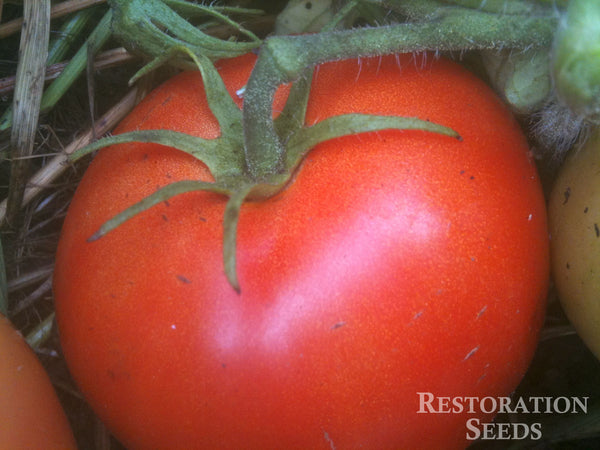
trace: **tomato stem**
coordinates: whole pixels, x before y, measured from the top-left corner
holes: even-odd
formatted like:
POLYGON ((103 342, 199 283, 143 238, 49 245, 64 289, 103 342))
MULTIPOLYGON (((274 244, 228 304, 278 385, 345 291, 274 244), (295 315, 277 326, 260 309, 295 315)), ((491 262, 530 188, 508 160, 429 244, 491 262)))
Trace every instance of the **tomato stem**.
POLYGON ((547 8, 538 14, 510 15, 490 13, 469 8, 443 6, 440 2, 428 0, 409 0, 401 3, 405 12, 413 12, 412 16, 427 17, 427 22, 413 22, 381 27, 325 32, 315 34, 291 36, 274 36, 266 39, 260 51, 258 60, 247 84, 243 114, 244 133, 247 165, 252 176, 257 180, 267 179, 271 174, 283 171, 285 148, 276 132, 272 117, 272 104, 275 91, 282 84, 298 80, 307 69, 325 62, 356 57, 429 50, 442 51, 459 51, 479 49, 530 48, 550 46, 557 21, 554 13, 547 8))
POLYGON ((482 11, 506 14, 517 14, 532 13, 536 5, 530 1, 518 0, 512 0, 508 1, 504 0, 488 0, 484 1, 478 0, 443 0, 447 3, 453 4, 482 11))

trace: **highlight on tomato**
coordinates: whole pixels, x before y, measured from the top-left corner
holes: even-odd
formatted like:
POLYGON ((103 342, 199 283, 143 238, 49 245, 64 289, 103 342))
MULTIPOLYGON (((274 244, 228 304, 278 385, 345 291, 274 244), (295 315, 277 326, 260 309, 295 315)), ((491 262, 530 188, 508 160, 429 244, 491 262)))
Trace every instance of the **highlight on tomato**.
MULTIPOLYGON (((213 180, 205 164, 190 155, 162 145, 143 143, 122 144, 102 149, 90 164, 71 203, 59 243, 54 281, 58 325, 66 361, 83 394, 107 426, 129 448, 312 448, 462 448, 468 444, 466 424, 485 424, 494 416, 478 410, 447 414, 419 413, 419 393, 430 393, 437 398, 507 396, 517 387, 533 355, 544 314, 549 268, 545 204, 539 179, 526 140, 510 112, 483 82, 457 63, 427 55, 396 55, 326 63, 315 69, 305 121, 307 126, 339 114, 358 113, 415 117, 450 127, 461 135, 461 140, 421 130, 389 130, 351 135, 321 143, 311 150, 284 189, 273 197, 243 203, 237 230, 237 272, 242 291, 233 290, 223 270, 223 217, 227 198, 214 192, 190 192, 178 195, 134 216, 100 239, 87 241, 107 220, 164 186, 180 180, 213 180)), ((122 123, 114 133, 145 129, 171 129, 211 139, 221 134, 216 119, 208 107, 198 72, 184 72, 158 87, 122 123)), ((231 96, 241 108, 241 93, 256 59, 250 54, 216 63, 231 96)), ((285 95, 276 96, 274 111, 282 111, 285 95)))

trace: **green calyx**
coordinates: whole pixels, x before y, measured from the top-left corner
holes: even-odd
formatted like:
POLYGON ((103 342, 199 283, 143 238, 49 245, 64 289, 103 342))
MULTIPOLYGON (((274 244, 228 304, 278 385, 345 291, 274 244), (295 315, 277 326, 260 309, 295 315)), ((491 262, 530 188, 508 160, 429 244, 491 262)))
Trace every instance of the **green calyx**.
POLYGON ((558 97, 573 111, 588 120, 595 122, 600 121, 600 3, 596 0, 571 0, 566 12, 566 16, 557 33, 554 54, 553 76, 558 97))
POLYGON ((516 51, 509 51, 483 50, 481 54, 483 64, 489 77, 491 84, 511 107, 516 113, 529 114, 540 109, 551 95, 552 83, 549 69, 550 65, 550 54, 533 50, 516 51))
POLYGON ((285 157, 267 174, 259 179, 254 177, 247 169, 241 130, 242 120, 241 112, 232 100, 214 66, 206 57, 190 54, 191 58, 196 61, 203 78, 208 103, 220 126, 221 134, 217 139, 205 139, 170 130, 146 130, 129 132, 105 138, 87 146, 72 154, 71 159, 76 160, 87 154, 106 146, 130 142, 150 142, 172 147, 195 156, 206 164, 214 178, 214 183, 194 180, 184 180, 167 185, 123 211, 105 223, 88 241, 95 241, 116 228, 130 218, 176 195, 197 190, 218 193, 229 197, 224 216, 224 262, 225 272, 232 287, 240 291, 235 265, 237 226, 240 210, 245 199, 261 200, 276 194, 284 188, 308 151, 320 142, 346 135, 388 129, 416 129, 448 135, 454 138, 459 138, 456 132, 446 127, 420 119, 391 116, 377 116, 358 114, 348 114, 329 118, 309 127, 304 126, 304 107, 308 95, 309 83, 300 83, 293 89, 284 111, 275 122, 281 137, 287 141, 285 157), (301 113, 299 118, 296 114, 290 115, 292 110, 301 113))
MULTIPOLYGON (((182 181, 168 185, 109 220, 91 239, 98 239, 135 215, 175 195, 196 190, 215 192, 229 197, 225 211, 223 253, 225 272, 232 287, 239 291, 235 260, 237 227, 241 207, 246 199, 258 200, 268 198, 284 189, 308 152, 320 142, 347 135, 389 129, 416 129, 460 138, 454 130, 418 118, 349 114, 328 118, 312 126, 305 126, 305 113, 310 91, 312 71, 318 64, 339 59, 414 51, 510 48, 540 48, 545 52, 552 40, 555 18, 549 9, 535 7, 523 13, 506 14, 463 6, 435 0, 352 0, 344 3, 331 20, 330 31, 304 35, 270 37, 261 43, 244 30, 238 29, 249 41, 233 42, 209 38, 195 27, 170 22, 184 20, 177 14, 165 10, 179 8, 179 12, 204 14, 227 22, 223 11, 175 0, 109 0, 114 10, 116 33, 134 48, 148 53, 154 60, 139 73, 142 74, 167 61, 192 61, 202 74, 207 101, 220 126, 221 134, 217 139, 209 140, 166 130, 137 131, 106 138, 73 154, 73 160, 101 147, 124 142, 156 142, 192 154, 206 164, 214 177, 215 182, 182 181), (245 90, 243 112, 234 104, 211 60, 245 53, 260 44, 260 53, 245 90), (358 11, 366 11, 375 21, 380 11, 388 11, 410 20, 393 25, 345 30, 332 30, 358 11), (274 121, 272 107, 275 90, 283 83, 293 83, 284 110, 274 121)), ((518 0, 519 6, 529 2, 518 0)))

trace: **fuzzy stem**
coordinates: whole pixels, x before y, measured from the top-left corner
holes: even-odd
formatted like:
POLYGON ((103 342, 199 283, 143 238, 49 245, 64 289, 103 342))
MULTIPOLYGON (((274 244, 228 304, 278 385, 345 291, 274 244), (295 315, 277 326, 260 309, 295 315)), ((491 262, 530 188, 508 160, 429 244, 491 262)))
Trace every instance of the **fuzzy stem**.
POLYGON ((329 61, 361 57, 426 50, 449 51, 507 48, 528 48, 549 46, 556 26, 556 19, 550 11, 543 15, 500 15, 459 7, 442 7, 438 2, 425 0, 409 0, 403 3, 405 8, 413 7, 423 17, 428 7, 431 13, 427 22, 407 23, 384 27, 368 28, 295 36, 274 36, 266 40, 247 85, 243 115, 247 164, 251 175, 258 181, 266 180, 270 174, 282 172, 284 149, 275 130, 272 118, 272 105, 274 94, 279 85, 297 80, 305 69, 329 61))

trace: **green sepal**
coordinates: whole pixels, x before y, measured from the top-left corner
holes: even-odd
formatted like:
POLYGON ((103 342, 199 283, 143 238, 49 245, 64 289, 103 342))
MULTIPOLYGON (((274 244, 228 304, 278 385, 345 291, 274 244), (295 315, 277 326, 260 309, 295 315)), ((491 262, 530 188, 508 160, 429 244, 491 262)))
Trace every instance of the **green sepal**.
POLYGON ((186 48, 183 50, 188 52, 201 73, 208 104, 212 112, 219 124, 222 135, 239 142, 240 148, 243 144, 242 113, 229 94, 221 76, 210 59, 203 55, 192 53, 190 49, 186 48))
POLYGON ((113 217, 103 224, 100 229, 87 239, 88 242, 92 242, 101 238, 136 215, 151 208, 156 205, 178 195, 194 191, 206 191, 226 195, 231 195, 232 193, 230 189, 222 184, 192 180, 181 180, 167 185, 124 210, 113 217))
POLYGON ((311 126, 300 129, 287 141, 287 148, 285 164, 286 168, 293 168, 297 166, 306 154, 310 150, 318 144, 328 140, 353 134, 391 129, 402 130, 420 130, 445 135, 460 140, 460 135, 454 130, 439 124, 412 117, 392 116, 361 114, 344 114, 325 119, 311 126))
MULTIPOLYGON (((274 121, 275 132, 279 137, 280 141, 285 143, 289 137, 290 137, 304 126, 306 113, 313 76, 314 69, 309 66, 292 85, 282 112, 274 121)), ((359 5, 360 0, 351 0, 332 16, 329 22, 322 27, 322 31, 332 31, 346 20, 350 18, 359 5)), ((334 5, 329 5, 332 9, 334 5)), ((284 13, 282 12, 279 17, 284 13)))
MULTIPOLYGON (((148 143, 153 143, 172 147, 192 155, 206 164, 213 176, 217 181, 224 177, 230 178, 242 174, 245 164, 243 146, 242 112, 230 96, 222 79, 212 62, 205 56, 195 54, 188 46, 178 46, 170 49, 164 57, 165 61, 171 58, 177 53, 185 53, 193 60, 201 74, 208 106, 218 123, 221 131, 221 136, 213 139, 207 139, 167 129, 134 131, 103 138, 76 151, 70 156, 70 160, 74 161, 91 152, 110 145, 135 142, 148 143)), ((155 64, 161 63, 156 60, 155 64)))
POLYGON ((204 163, 216 179, 220 176, 233 176, 239 173, 239 169, 233 162, 228 152, 224 151, 227 147, 222 138, 212 139, 205 139, 184 133, 165 129, 160 130, 143 130, 128 132, 103 138, 77 150, 69 156, 70 161, 75 161, 86 155, 99 149, 113 145, 136 142, 145 143, 152 143, 171 147, 192 155, 204 163))
POLYGON ((232 193, 228 201, 225 209, 223 225, 224 234, 223 239, 223 255, 225 274, 230 284, 236 292, 240 293, 241 291, 237 273, 236 263, 237 237, 237 229, 241 207, 244 201, 252 189, 253 185, 248 185, 240 190, 232 193))
POLYGON ((561 22, 556 35, 553 55, 552 70, 554 85, 559 100, 569 107, 574 113, 596 124, 600 123, 600 3, 596 0, 572 0, 567 8, 565 18, 561 22))
POLYGON ((186 60, 181 61, 175 58, 175 57, 179 51, 179 47, 175 47, 170 49, 161 55, 156 56, 138 70, 128 81, 129 86, 131 86, 140 79, 145 76, 168 63, 171 63, 173 66, 183 70, 190 70, 195 68, 195 64, 186 60))
POLYGON ((240 190, 234 191, 224 184, 190 180, 181 180, 167 185, 129 207, 104 223, 94 234, 87 239, 88 242, 93 242, 101 238, 135 216, 149 209, 178 195, 190 192, 199 191, 211 192, 224 195, 229 197, 225 210, 223 225, 223 258, 225 274, 231 286, 239 293, 240 287, 236 269, 237 227, 242 204, 254 186, 250 184, 246 185, 240 190))
POLYGON ((256 15, 263 15, 265 11, 258 9, 251 9, 232 6, 223 6, 213 5, 207 6, 187 0, 164 0, 165 3, 175 11, 181 14, 189 19, 197 17, 207 16, 215 18, 218 22, 227 24, 253 41, 260 42, 260 39, 252 32, 228 17, 227 14, 256 15))
POLYGON ((313 75, 313 69, 311 68, 297 81, 291 86, 287 101, 280 115, 274 121, 275 130, 281 141, 284 142, 296 132, 303 127, 310 91, 313 75))
POLYGON ((550 54, 546 51, 541 51, 535 49, 520 51, 507 51, 485 50, 481 52, 482 62, 488 74, 490 84, 517 113, 530 114, 539 109, 547 102, 552 90, 552 83, 550 69, 550 54))
POLYGON ((218 121, 222 134, 227 136, 233 140, 239 140, 239 145, 243 146, 242 137, 243 133, 241 125, 242 113, 229 94, 220 75, 211 60, 204 55, 195 53, 192 48, 185 45, 179 45, 169 49, 166 53, 157 57, 137 72, 130 81, 130 84, 150 71, 175 58, 177 54, 184 54, 193 60, 194 65, 200 72, 203 80, 204 90, 210 110, 218 121))
POLYGON ((195 54, 202 54, 213 60, 232 57, 246 53, 259 46, 261 42, 257 37, 232 21, 213 7, 185 5, 186 8, 194 8, 199 13, 206 14, 236 28, 251 39, 247 42, 224 40, 208 35, 190 23, 170 8, 168 4, 181 7, 183 2, 152 0, 108 0, 114 12, 113 25, 114 34, 134 52, 139 51, 155 57, 167 52, 170 48, 185 45, 190 47, 195 54))

